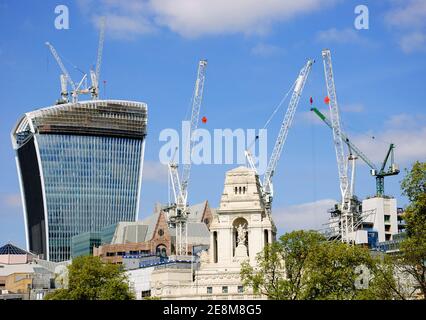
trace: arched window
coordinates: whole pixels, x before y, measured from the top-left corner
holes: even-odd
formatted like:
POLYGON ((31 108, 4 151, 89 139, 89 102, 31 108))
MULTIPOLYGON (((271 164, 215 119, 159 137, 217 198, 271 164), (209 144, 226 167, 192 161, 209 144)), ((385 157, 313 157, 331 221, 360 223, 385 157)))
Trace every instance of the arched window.
POLYGON ((242 190, 241 186, 240 188, 239 186, 239 194, 241 194, 242 190))
POLYGON ((236 186, 235 188, 234 191, 235 189, 235 194, 237 194, 238 190, 238 188, 236 186))
POLYGON ((165 245, 161 244, 156 247, 156 254, 157 256, 166 257, 167 255, 167 250, 165 245))
POLYGON ((217 239, 217 231, 214 231, 213 234, 213 256, 214 254, 213 258, 215 264, 216 263, 218 262, 218 256, 217 239))
POLYGON ((243 194, 247 193, 246 192, 246 187, 244 185, 243 190, 243 194))

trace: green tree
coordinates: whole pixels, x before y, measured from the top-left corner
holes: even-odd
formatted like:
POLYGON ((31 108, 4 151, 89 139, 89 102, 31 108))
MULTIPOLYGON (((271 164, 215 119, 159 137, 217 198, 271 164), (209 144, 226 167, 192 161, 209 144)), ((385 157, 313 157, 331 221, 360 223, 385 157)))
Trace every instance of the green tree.
POLYGON ((405 300, 413 297, 413 290, 409 283, 407 283, 406 279, 401 278, 402 269, 395 255, 379 254, 374 258, 375 262, 371 265, 370 272, 371 273, 368 289, 361 291, 358 297, 359 299, 374 300, 405 300))
POLYGON ((69 278, 68 289, 59 289, 45 296, 46 300, 126 300, 135 299, 134 295, 130 289, 127 278, 121 266, 102 262, 99 257, 87 256, 84 256, 73 259, 72 264, 68 266, 69 278))
POLYGON ((265 247, 264 251, 257 255, 257 267, 253 268, 247 262, 242 264, 241 277, 244 285, 253 288, 254 293, 266 295, 270 299, 287 299, 291 300, 306 299, 355 299, 361 290, 355 287, 355 280, 359 276, 355 267, 364 266, 370 267, 373 262, 369 254, 368 249, 333 241, 327 241, 320 233, 313 231, 294 231, 284 235, 275 243, 265 247))
POLYGON ((424 299, 426 299, 426 162, 416 162, 406 176, 401 183, 401 187, 403 191, 403 195, 407 196, 410 202, 406 209, 403 217, 407 225, 407 238, 402 242, 400 247, 401 253, 399 261, 405 273, 409 274, 415 281, 417 286, 421 291, 424 299))

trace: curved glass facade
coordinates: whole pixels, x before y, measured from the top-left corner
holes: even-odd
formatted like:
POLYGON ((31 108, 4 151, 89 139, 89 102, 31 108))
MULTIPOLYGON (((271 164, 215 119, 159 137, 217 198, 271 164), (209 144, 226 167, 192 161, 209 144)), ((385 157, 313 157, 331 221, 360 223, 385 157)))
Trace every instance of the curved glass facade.
POLYGON ((144 139, 146 134, 147 108, 145 104, 125 101, 90 101, 76 104, 60 105, 28 113, 18 124, 12 134, 13 143, 17 153, 17 161, 24 203, 28 249, 36 253, 42 253, 48 260, 55 261, 69 260, 71 253, 71 237, 86 232, 98 232, 104 227, 122 221, 135 221, 137 217, 142 173, 144 139))

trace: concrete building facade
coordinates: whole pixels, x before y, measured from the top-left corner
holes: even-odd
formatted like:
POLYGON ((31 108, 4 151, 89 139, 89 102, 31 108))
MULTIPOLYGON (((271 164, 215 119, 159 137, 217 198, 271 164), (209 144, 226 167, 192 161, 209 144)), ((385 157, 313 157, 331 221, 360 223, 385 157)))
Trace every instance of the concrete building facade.
POLYGON ((393 237, 393 235, 398 234, 398 225, 397 204, 395 198, 387 197, 372 197, 362 201, 362 208, 364 212, 366 211, 375 210, 375 213, 370 215, 366 217, 363 223, 364 226, 370 226, 370 228, 378 232, 378 242, 390 241, 393 237))

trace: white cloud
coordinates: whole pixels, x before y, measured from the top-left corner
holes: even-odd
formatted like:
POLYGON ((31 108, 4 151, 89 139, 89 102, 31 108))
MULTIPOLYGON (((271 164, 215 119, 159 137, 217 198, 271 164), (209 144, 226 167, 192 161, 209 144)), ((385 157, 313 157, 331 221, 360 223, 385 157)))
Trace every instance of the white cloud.
POLYGON ((399 44, 402 50, 406 53, 410 53, 418 51, 425 52, 426 52, 426 33, 418 32, 414 32, 401 36, 401 37, 399 41, 399 44))
POLYGON ((307 230, 317 230, 324 229, 329 217, 327 210, 333 207, 337 200, 329 199, 324 199, 313 202, 306 203, 275 209, 273 209, 272 215, 278 229, 288 232, 294 230, 298 230, 302 229, 307 230))
MULTIPOLYGON (((304 111, 296 113, 296 122, 300 122, 305 124, 324 125, 324 122, 312 111, 304 111)), ((341 105, 340 109, 342 113, 361 113, 365 111, 364 105, 357 103, 353 103, 355 104, 351 104, 341 105)), ((324 114, 328 119, 329 117, 329 111, 323 108, 318 108, 320 112, 324 114)))
POLYGON ((168 170, 167 166, 162 164, 159 162, 150 161, 146 161, 144 162, 143 173, 143 179, 142 177, 143 182, 149 181, 154 182, 165 184, 167 184, 168 174, 168 170))
POLYGON ((285 50, 282 48, 274 45, 261 43, 256 44, 251 50, 251 53, 256 56, 265 57, 267 57, 279 54, 284 53, 285 50))
POLYGON ((127 37, 138 35, 143 33, 150 32, 160 26, 168 29, 185 37, 192 38, 212 34, 233 34, 237 33, 250 34, 264 34, 268 32, 272 24, 281 21, 286 21, 298 15, 307 14, 324 8, 336 2, 336 0, 303 0, 293 1, 271 0, 230 0, 149 0, 143 1, 129 0, 125 1, 111 0, 96 0, 86 1, 80 0, 79 4, 83 13, 94 16, 104 15, 112 17, 123 22, 121 29, 119 22, 112 27, 115 33, 121 33, 127 37))
MULTIPOLYGON (((107 34, 113 38, 120 39, 126 39, 130 40, 135 38, 137 36, 145 34, 153 33, 155 29, 146 18, 130 15, 118 14, 114 14, 106 14, 102 15, 106 18, 106 28, 107 34)), ((98 16, 92 18, 95 25, 99 25, 99 21, 100 17, 98 16)))
POLYGON ((362 113, 365 109, 364 105, 359 103, 355 103, 353 104, 343 104, 340 108, 342 112, 347 113, 362 113))
POLYGON ((296 113, 296 117, 295 122, 298 123, 310 124, 317 125, 324 125, 324 123, 314 112, 310 111, 301 111, 303 112, 296 113))
POLYGON ((316 37, 317 42, 333 43, 348 44, 365 44, 369 42, 360 36, 358 31, 352 28, 341 29, 341 30, 334 28, 330 28, 332 29, 324 30, 317 32, 316 37))
POLYGON ((394 30, 396 30, 399 45, 405 53, 422 52, 426 51, 426 2, 423 0, 407 0, 409 1, 398 2, 385 14, 385 23, 394 30))
POLYGON ((367 135, 356 135, 351 138, 355 145, 359 147, 370 159, 376 163, 380 163, 384 158, 390 143, 394 143, 396 147, 395 150, 395 162, 399 164, 408 164, 417 160, 422 161, 426 160, 426 149, 425 145, 426 137, 426 117, 423 115, 398 114, 391 117, 385 121, 383 130, 378 133, 371 132, 367 135))
POLYGON ((426 2, 423 0, 407 0, 399 3, 404 5, 398 5, 394 7, 387 12, 385 16, 385 20, 388 25, 400 28, 416 28, 426 26, 426 2))

